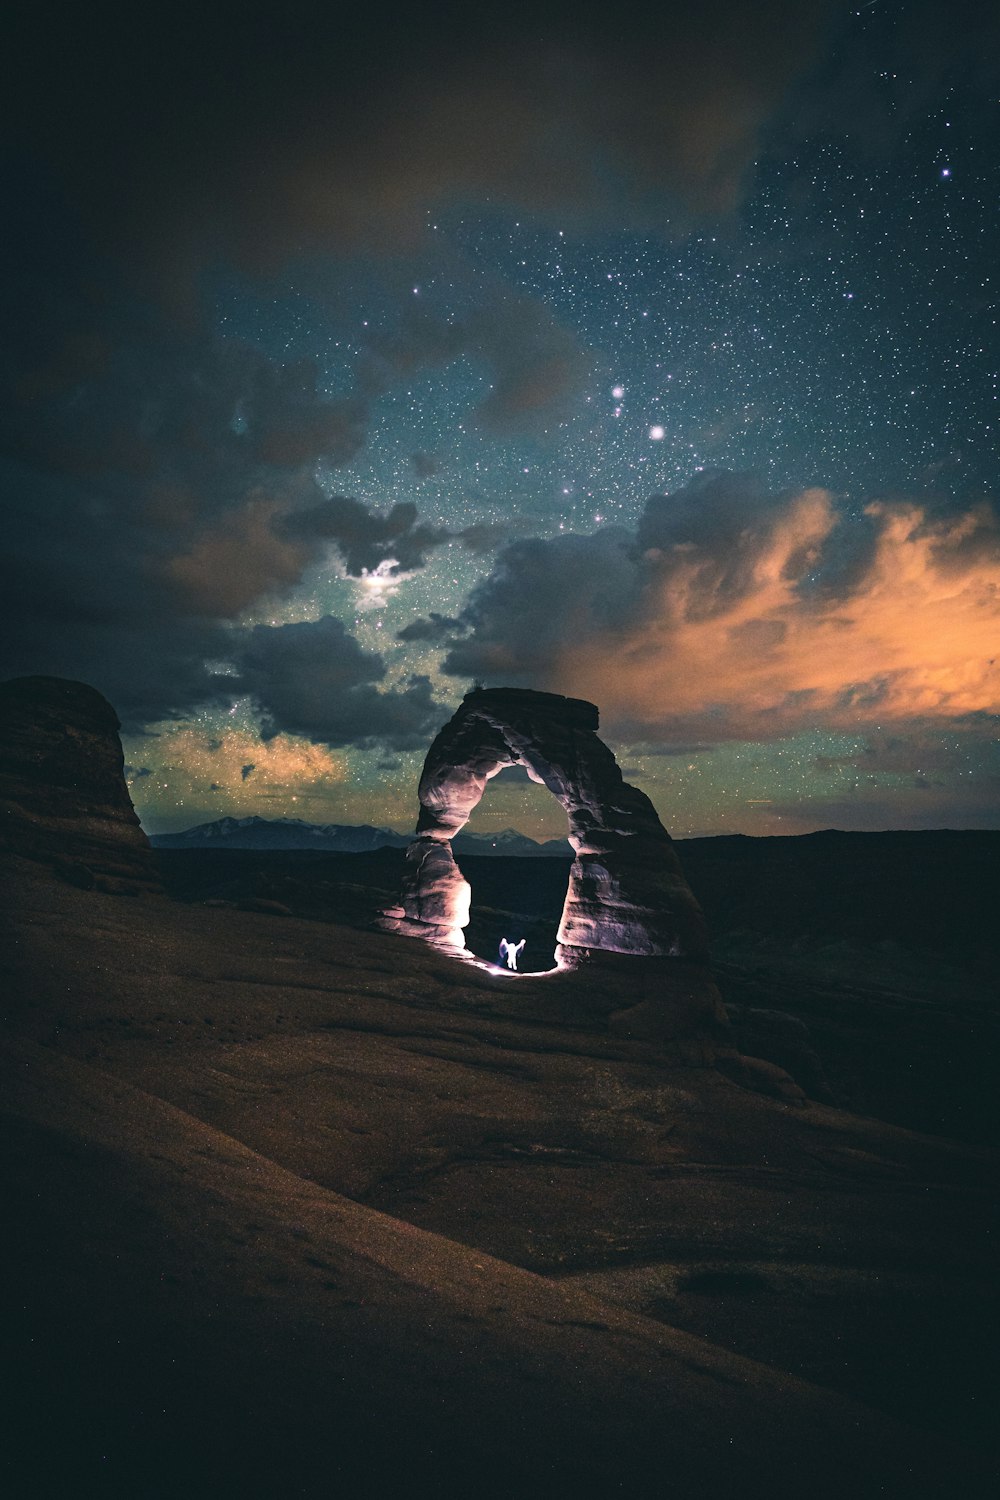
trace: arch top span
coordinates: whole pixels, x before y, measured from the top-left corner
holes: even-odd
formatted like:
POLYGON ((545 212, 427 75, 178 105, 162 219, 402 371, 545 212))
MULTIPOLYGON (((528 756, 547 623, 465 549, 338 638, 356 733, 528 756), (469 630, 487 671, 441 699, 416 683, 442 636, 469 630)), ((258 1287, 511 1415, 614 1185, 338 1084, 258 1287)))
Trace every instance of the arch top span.
POLYGON ((592 952, 703 959, 708 949, 704 919, 684 877, 672 842, 647 795, 625 782, 612 752, 598 737, 598 708, 587 701, 524 689, 498 688, 473 690, 430 745, 418 788, 420 808, 415 838, 408 848, 400 902, 382 914, 382 928, 421 938, 447 950, 465 952, 464 929, 469 920, 470 890, 454 859, 451 843, 482 797, 489 780, 507 766, 523 766, 530 778, 546 786, 563 806, 568 819, 568 837, 575 854, 558 934, 557 959, 571 965, 592 952))

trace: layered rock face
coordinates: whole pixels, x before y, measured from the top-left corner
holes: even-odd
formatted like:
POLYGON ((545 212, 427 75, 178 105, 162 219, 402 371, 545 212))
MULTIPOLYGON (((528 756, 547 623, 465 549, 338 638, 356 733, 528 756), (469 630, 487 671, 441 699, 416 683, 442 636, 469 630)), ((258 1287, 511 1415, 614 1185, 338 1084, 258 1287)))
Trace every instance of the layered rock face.
POLYGON ((133 894, 161 888, 154 856, 131 803, 124 776, 124 760, 118 732, 120 724, 113 708, 95 689, 79 682, 47 677, 25 677, 0 684, 0 853, 17 855, 49 865, 76 884, 133 894))
POLYGON ((470 891, 454 860, 450 843, 480 800, 489 780, 507 766, 523 766, 531 779, 546 786, 566 810, 574 858, 559 931, 557 958, 570 965, 593 953, 701 959, 707 954, 706 924, 682 872, 670 838, 646 795, 625 783, 613 755, 598 737, 598 709, 585 701, 528 690, 500 688, 471 692, 430 747, 419 786, 420 810, 415 839, 407 853, 407 868, 400 903, 384 912, 381 926, 454 950, 464 950, 463 930, 468 920, 470 891))

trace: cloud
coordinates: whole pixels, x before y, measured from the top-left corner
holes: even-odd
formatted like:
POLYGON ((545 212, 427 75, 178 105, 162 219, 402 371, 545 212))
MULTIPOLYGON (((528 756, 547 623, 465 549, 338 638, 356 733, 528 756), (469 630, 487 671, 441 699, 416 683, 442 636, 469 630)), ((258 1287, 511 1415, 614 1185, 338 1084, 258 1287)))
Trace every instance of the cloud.
MULTIPOLYGON (((230 617, 261 592, 296 582, 308 557, 317 556, 327 542, 314 536, 291 541, 273 532, 274 502, 254 498, 220 518, 179 553, 169 550, 186 531, 134 516, 103 498, 101 487, 8 464, 10 541, 0 554, 1 671, 12 676, 40 671, 90 681, 111 699, 128 730, 253 694, 265 716, 269 735, 285 729, 335 744, 383 742, 401 749, 423 742, 421 735, 446 716, 423 678, 389 691, 378 689, 386 670, 380 655, 365 652, 340 621, 330 618, 307 625, 246 630, 232 624, 230 617)), ((401 552, 415 566, 417 528, 409 527, 401 552)), ((365 510, 356 503, 351 515, 362 524, 365 510)))
POLYGON ((385 677, 386 669, 380 655, 364 651, 338 618, 326 616, 318 620, 272 627, 260 625, 244 632, 233 653, 238 691, 252 696, 262 713, 265 740, 283 731, 333 746, 379 742, 399 751, 419 748, 448 712, 434 701, 428 677, 414 676, 401 688, 379 691, 374 685, 385 677))
POLYGON ((444 616, 432 610, 427 618, 417 618, 397 632, 397 639, 403 642, 444 640, 462 628, 459 618, 444 616))
POLYGON ((503 543, 510 540, 511 534, 526 527, 526 521, 513 520, 503 526, 491 523, 479 523, 473 524, 451 534, 471 553, 479 555, 494 551, 503 543))
POLYGON ((300 581, 308 564, 316 558, 319 549, 304 537, 292 539, 284 525, 286 515, 282 501, 258 492, 250 492, 243 505, 195 534, 185 549, 163 558, 160 569, 163 580, 174 587, 179 607, 193 615, 233 619, 260 597, 288 589, 300 581))
POLYGON ((500 554, 494 572, 473 590, 461 623, 473 632, 467 640, 453 642, 445 661, 445 671, 455 676, 483 677, 491 683, 530 686, 554 679, 568 644, 579 630, 584 640, 615 631, 616 621, 627 619, 634 605, 633 595, 639 581, 633 535, 622 528, 606 528, 591 535, 568 535, 554 540, 528 539, 515 541, 500 554))
POLYGON ((832 494, 819 488, 773 495, 745 477, 714 473, 669 496, 652 497, 635 535, 605 529, 590 536, 515 543, 502 553, 491 576, 472 594, 462 620, 469 634, 453 642, 443 665, 452 674, 545 688, 595 700, 619 736, 708 745, 726 739, 771 740, 812 728, 858 732, 874 724, 951 722, 1000 711, 1000 529, 991 509, 932 519, 918 506, 874 502, 866 508, 866 545, 845 569, 838 531, 848 525, 832 494))
POLYGON ((339 401, 322 397, 317 390, 318 368, 314 360, 301 360, 286 364, 259 361, 253 387, 241 404, 237 416, 262 463, 290 469, 314 463, 318 458, 335 467, 348 463, 363 447, 370 415, 368 402, 359 392, 339 401))
POLYGON ((348 573, 357 577, 391 563, 391 572, 409 572, 424 566, 429 552, 450 538, 451 534, 445 529, 431 527, 417 521, 417 507, 410 502, 395 504, 386 515, 379 515, 355 499, 334 494, 312 506, 289 513, 278 523, 278 533, 296 541, 328 541, 337 547, 348 573))
POLYGON ((271 267, 288 255, 358 247, 394 253, 421 240, 428 209, 445 199, 502 203, 619 228, 727 212, 737 203, 761 135, 790 84, 812 62, 833 6, 766 0, 750 16, 735 0, 708 0, 696 7, 589 7, 553 0, 533 6, 529 20, 516 8, 453 7, 430 24, 426 8, 401 2, 345 20, 338 7, 300 1, 279 13, 216 3, 183 24, 144 20, 123 4, 106 1, 84 13, 67 12, 55 34, 41 10, 21 16, 15 67, 4 82, 5 134, 63 180, 106 241, 140 250, 163 279, 186 277, 191 263, 227 255, 255 268, 271 267))

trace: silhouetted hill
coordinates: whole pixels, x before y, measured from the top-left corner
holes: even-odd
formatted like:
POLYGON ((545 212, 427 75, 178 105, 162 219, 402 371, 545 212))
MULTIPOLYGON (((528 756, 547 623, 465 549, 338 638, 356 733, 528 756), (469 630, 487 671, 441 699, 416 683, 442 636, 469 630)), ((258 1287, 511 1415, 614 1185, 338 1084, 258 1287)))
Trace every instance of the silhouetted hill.
POLYGON ((851 833, 831 830, 793 837, 752 838, 740 835, 678 841, 678 849, 689 880, 707 912, 717 940, 729 941, 741 934, 775 944, 805 945, 829 939, 836 942, 875 944, 891 942, 953 955, 967 963, 992 963, 1000 946, 1000 831, 954 830, 851 833))

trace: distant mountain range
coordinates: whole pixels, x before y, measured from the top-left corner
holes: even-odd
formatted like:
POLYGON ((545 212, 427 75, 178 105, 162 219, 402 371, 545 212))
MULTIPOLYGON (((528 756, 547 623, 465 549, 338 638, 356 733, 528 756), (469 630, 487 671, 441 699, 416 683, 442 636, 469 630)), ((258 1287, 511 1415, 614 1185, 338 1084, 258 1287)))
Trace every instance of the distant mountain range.
MULTIPOLYGON (((242 818, 226 817, 176 833, 152 835, 149 841, 154 847, 168 849, 207 848, 278 850, 308 849, 345 853, 366 852, 385 847, 401 848, 409 844, 412 836, 368 825, 356 826, 332 824, 318 825, 288 818, 273 820, 253 816, 242 818)), ((554 839, 541 844, 511 828, 495 834, 459 833, 452 842, 456 854, 555 857, 572 857, 572 849, 566 839, 554 839)))

